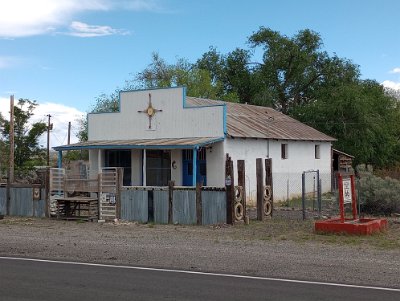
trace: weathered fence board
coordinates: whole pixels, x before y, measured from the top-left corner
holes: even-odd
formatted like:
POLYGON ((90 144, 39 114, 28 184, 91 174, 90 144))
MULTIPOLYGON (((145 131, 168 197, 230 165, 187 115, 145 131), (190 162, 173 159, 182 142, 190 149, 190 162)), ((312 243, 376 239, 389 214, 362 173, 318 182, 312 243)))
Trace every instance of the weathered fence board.
POLYGON ((154 190, 153 193, 154 215, 154 223, 159 224, 167 224, 168 222, 169 199, 169 191, 167 190, 154 190))
POLYGON ((13 216, 33 216, 33 189, 29 188, 11 187, 10 190, 10 215, 13 216))
POLYGON ((202 216, 202 225, 217 224, 226 223, 226 191, 202 191, 202 209, 203 207, 202 216))
POLYGON ((5 215, 6 213, 6 191, 7 191, 6 187, 0 187, 0 213, 1 215, 5 215))
POLYGON ((41 199, 39 200, 33 200, 33 216, 38 217, 45 217, 46 213, 46 203, 45 199, 46 193, 45 189, 41 189, 41 199))
POLYGON ((173 194, 173 223, 184 224, 197 224, 196 205, 196 190, 175 190, 173 194))
POLYGON ((129 221, 136 221, 145 223, 148 222, 148 191, 142 190, 121 190, 121 219, 129 221))

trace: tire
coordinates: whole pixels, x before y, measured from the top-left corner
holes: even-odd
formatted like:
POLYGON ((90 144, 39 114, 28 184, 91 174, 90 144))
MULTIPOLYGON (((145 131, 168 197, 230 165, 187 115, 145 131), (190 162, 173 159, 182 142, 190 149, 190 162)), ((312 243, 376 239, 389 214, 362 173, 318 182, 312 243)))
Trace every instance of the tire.
POLYGON ((244 217, 243 213, 243 207, 242 203, 236 203, 234 207, 234 213, 236 222, 237 221, 243 220, 243 215, 244 217))
POLYGON ((241 186, 235 186, 235 202, 241 202, 243 198, 243 187, 241 186))
POLYGON ((271 215, 272 211, 272 205, 270 201, 265 201, 263 207, 264 215, 268 216, 271 215))
POLYGON ((269 186, 265 186, 264 189, 264 200, 266 201, 270 201, 272 196, 271 186, 267 185, 269 186))

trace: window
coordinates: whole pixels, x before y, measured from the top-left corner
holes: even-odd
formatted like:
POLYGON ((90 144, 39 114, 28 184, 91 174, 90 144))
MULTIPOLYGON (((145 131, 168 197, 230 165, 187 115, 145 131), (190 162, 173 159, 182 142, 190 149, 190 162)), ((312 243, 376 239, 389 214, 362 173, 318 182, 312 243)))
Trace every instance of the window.
POLYGON ((316 144, 315 147, 315 159, 320 159, 320 145, 316 144))
POLYGON ((283 159, 287 159, 288 157, 288 144, 281 144, 281 158, 283 159))

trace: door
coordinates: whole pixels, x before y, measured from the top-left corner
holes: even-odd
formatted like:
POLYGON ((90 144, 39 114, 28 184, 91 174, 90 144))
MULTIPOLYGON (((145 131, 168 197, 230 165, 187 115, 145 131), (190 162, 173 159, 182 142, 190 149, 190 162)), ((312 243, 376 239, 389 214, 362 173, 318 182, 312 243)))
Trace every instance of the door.
MULTIPOLYGON (((182 150, 182 163, 183 169, 182 173, 183 177, 183 186, 193 186, 193 150, 182 150)), ((202 185, 206 186, 207 184, 206 156, 206 148, 202 148, 197 151, 197 159, 196 182, 202 182, 202 185)))
POLYGON ((105 150, 105 167, 123 167, 123 186, 130 186, 131 184, 131 151, 129 150, 105 150))
POLYGON ((146 186, 168 186, 168 183, 171 179, 171 154, 169 150, 146 150, 146 186))

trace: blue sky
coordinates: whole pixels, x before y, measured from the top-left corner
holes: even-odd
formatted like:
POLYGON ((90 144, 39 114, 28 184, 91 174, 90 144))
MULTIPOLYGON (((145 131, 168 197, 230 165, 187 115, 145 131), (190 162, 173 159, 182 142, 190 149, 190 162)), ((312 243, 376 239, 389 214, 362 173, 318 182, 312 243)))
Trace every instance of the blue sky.
POLYGON ((211 46, 215 46, 222 53, 227 53, 237 47, 247 48, 246 39, 261 26, 269 27, 286 35, 291 36, 301 29, 309 28, 319 33, 324 41, 324 50, 349 59, 360 66, 362 77, 373 79, 400 90, 400 0, 351 0, 323 1, 312 0, 292 1, 249 0, 245 1, 233 0, 130 0, 0 0, 0 108, 3 115, 7 112, 9 95, 14 94, 17 99, 23 97, 37 100, 40 105, 37 114, 40 118, 49 113, 55 116, 55 122, 60 124, 54 144, 64 144, 66 136, 63 123, 74 120, 93 105, 95 97, 102 93, 112 93, 117 86, 122 86, 124 81, 150 64, 152 52, 157 52, 171 64, 178 58, 185 58, 192 62, 199 58, 211 46))

